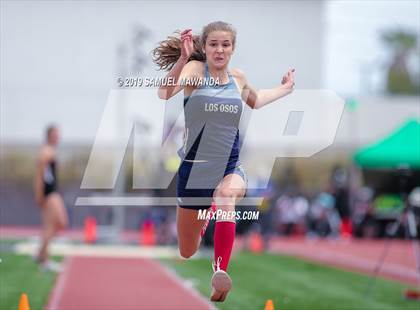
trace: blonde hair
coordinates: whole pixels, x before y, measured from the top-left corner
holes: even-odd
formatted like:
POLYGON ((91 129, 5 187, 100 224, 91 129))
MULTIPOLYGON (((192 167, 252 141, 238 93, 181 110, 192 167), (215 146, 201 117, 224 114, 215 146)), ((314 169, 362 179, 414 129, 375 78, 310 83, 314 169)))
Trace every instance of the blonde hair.
MULTIPOLYGON (((181 55, 181 41, 179 37, 181 31, 178 30, 173 33, 177 35, 168 36, 166 40, 159 42, 158 46, 152 51, 153 61, 159 66, 159 70, 171 70, 181 55)), ((193 45, 194 49, 188 61, 195 60, 204 62, 206 61, 206 57, 202 50, 206 43, 209 34, 214 31, 226 31, 231 33, 233 47, 235 47, 236 39, 236 29, 230 24, 221 21, 217 21, 209 24, 204 27, 200 36, 198 35, 193 35, 193 45)))

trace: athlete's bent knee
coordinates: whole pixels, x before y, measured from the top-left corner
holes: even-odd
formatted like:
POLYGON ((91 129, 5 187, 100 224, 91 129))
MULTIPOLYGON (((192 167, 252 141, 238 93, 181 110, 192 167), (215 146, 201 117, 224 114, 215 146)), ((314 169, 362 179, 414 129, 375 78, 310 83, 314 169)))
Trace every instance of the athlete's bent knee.
POLYGON ((197 250, 198 249, 193 249, 179 248, 180 255, 184 258, 188 259, 189 258, 195 254, 197 250))
POLYGON ((214 196, 214 199, 218 208, 225 209, 224 207, 227 206, 233 206, 235 203, 236 196, 234 191, 233 191, 229 189, 225 189, 221 188, 222 189, 218 190, 214 196))

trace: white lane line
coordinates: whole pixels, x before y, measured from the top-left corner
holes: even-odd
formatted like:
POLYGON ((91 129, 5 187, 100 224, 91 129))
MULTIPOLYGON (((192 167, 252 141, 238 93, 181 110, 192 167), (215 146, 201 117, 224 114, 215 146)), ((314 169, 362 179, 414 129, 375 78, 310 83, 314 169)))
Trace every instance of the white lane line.
POLYGON ((65 288, 68 276, 72 263, 72 257, 69 257, 65 260, 64 265, 64 269, 59 275, 51 294, 50 293, 49 301, 46 306, 44 310, 60 310, 59 307, 60 300, 62 296, 64 289, 65 288))

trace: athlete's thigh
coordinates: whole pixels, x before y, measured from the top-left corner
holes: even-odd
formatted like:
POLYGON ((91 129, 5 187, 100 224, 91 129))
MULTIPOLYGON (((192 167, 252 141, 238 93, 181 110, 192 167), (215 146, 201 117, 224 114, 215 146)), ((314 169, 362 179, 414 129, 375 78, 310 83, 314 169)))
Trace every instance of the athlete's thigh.
POLYGON ((51 214, 50 219, 55 222, 53 223, 61 228, 67 226, 68 220, 67 212, 65 207, 64 202, 60 194, 55 192, 53 192, 47 196, 46 206, 48 211, 51 214))
POLYGON ((46 200, 43 205, 41 210, 42 214, 43 232, 45 236, 47 236, 53 234, 55 229, 55 216, 53 208, 54 206, 50 203, 48 195, 46 198, 46 200))

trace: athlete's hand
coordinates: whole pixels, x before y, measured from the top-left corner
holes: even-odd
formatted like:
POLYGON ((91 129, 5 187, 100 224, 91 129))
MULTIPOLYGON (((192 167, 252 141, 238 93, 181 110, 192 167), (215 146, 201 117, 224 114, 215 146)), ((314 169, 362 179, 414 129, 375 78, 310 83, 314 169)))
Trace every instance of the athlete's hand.
POLYGON ((292 90, 295 84, 294 81, 294 75, 295 69, 291 69, 283 76, 281 84, 286 88, 290 89, 292 90))
POLYGON ((193 41, 192 29, 187 29, 181 32, 181 58, 188 60, 194 50, 193 41))

